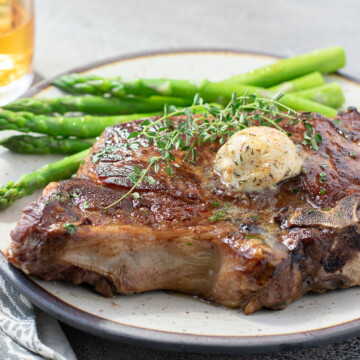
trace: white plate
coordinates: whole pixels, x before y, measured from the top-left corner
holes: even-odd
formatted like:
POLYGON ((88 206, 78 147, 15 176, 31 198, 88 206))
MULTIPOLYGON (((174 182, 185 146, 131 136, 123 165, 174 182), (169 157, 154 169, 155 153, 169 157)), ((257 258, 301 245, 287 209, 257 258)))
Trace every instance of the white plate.
MULTIPOLYGON (((328 292, 322 295, 309 294, 289 305, 285 310, 279 311, 262 310, 250 316, 245 316, 240 310, 233 310, 211 304, 188 296, 159 291, 129 296, 116 296, 110 299, 102 297, 85 287, 59 282, 47 282, 27 277, 9 265, 1 255, 0 269, 11 282, 40 307, 66 322, 74 326, 101 336, 169 349, 210 352, 252 352, 279 351, 340 340, 360 333, 360 308, 359 304, 360 288, 328 292)), ((262 55, 216 51, 199 51, 155 54, 118 59, 85 68, 79 71, 107 76, 118 75, 126 77, 160 77, 219 80, 274 62, 276 58, 262 55)), ((46 163, 58 160, 59 156, 30 156, 14 154, 0 148, 0 183, 18 178, 21 174, 30 172, 46 163)), ((9 233, 20 217, 22 208, 29 202, 37 199, 41 192, 39 191, 33 195, 17 202, 9 209, 1 213, 0 226, 0 246, 3 250, 10 241, 9 233)), ((347 101, 346 106, 360 106, 360 85, 353 81, 337 75, 331 75, 328 79, 336 78, 342 85, 347 101)), ((35 90, 36 96, 51 97, 59 95, 59 91, 45 83, 35 90)), ((8 136, 10 132, 3 132, 0 136, 8 136)))

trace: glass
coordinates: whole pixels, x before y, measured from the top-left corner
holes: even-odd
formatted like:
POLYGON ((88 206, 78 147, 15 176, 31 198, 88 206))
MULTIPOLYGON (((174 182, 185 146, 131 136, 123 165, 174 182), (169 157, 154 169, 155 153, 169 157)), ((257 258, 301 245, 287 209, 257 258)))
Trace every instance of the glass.
POLYGON ((34 28, 33 0, 0 0, 0 106, 4 105, 14 100, 25 92, 30 86, 33 80, 32 64, 33 50, 34 28))

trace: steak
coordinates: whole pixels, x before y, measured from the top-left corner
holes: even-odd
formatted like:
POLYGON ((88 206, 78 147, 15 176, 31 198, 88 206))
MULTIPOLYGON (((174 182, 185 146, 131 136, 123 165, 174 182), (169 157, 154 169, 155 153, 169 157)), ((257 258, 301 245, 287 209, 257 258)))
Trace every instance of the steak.
MULTIPOLYGON (((168 176, 163 166, 157 174, 151 169, 149 174, 155 179, 155 184, 144 180, 136 191, 141 197, 129 196, 114 206, 105 208, 127 192, 133 185, 129 178, 134 165, 145 169, 151 156, 159 156, 159 149, 144 138, 138 139, 138 146, 130 146, 129 133, 141 130, 140 121, 112 126, 106 129, 77 173, 77 178, 49 184, 38 201, 30 204, 23 211, 23 215, 12 234, 12 242, 7 252, 7 260, 27 274, 32 274, 47 280, 61 280, 92 284, 97 291, 105 296, 136 293, 158 289, 169 289, 196 295, 229 307, 241 307, 247 315, 263 307, 280 309, 309 291, 320 292, 327 290, 360 285, 360 163, 360 114, 354 109, 339 114, 335 121, 313 113, 310 122, 323 139, 318 151, 302 144, 304 127, 301 121, 295 126, 283 123, 282 127, 293 134, 291 138, 299 147, 304 159, 303 171, 300 175, 280 183, 277 190, 246 194, 225 186, 213 168, 214 160, 220 145, 209 143, 198 148, 196 163, 182 161, 184 153, 180 151, 175 152, 175 176, 168 176)), ((174 126, 183 119, 171 118, 174 126)))

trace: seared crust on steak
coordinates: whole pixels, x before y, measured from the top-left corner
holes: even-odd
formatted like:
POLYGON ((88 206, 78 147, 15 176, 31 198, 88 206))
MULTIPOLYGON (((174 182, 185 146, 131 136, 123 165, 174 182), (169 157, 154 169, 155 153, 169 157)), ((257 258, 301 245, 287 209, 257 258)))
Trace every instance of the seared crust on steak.
MULTIPOLYGON (((299 147, 304 159, 303 174, 280 184, 277 190, 253 194, 245 194, 224 185, 212 168, 219 144, 206 144, 199 148, 196 163, 182 162, 183 155, 181 151, 176 152, 175 158, 180 167, 173 167, 177 177, 169 177, 161 166, 158 174, 151 170, 150 174, 157 182, 153 185, 145 180, 137 190, 141 198, 128 197, 113 207, 105 208, 126 193, 132 185, 129 177, 134 165, 145 168, 148 159, 159 154, 156 147, 141 137, 138 147, 129 147, 128 134, 140 129, 140 121, 118 125, 107 128, 78 172, 78 178, 48 185, 40 199, 26 207, 23 215, 12 235, 12 242, 7 253, 8 260, 25 272, 50 280, 62 279, 76 283, 86 282, 94 285, 95 290, 108 297, 115 293, 126 294, 157 289, 170 289, 197 295, 230 307, 242 307, 247 314, 264 307, 280 309, 309 291, 321 292, 331 289, 360 285, 360 182, 360 115, 356 110, 340 113, 336 121, 313 113, 310 122, 323 139, 318 151, 302 145, 304 128, 301 122, 295 127, 287 124, 282 125, 286 131, 293 133, 292 139, 299 147), (213 206, 219 202, 221 209, 229 220, 212 221, 211 216, 220 209, 213 206), (324 171, 326 180, 319 173, 324 171)), ((181 118, 173 118, 173 124, 181 122, 181 118)))

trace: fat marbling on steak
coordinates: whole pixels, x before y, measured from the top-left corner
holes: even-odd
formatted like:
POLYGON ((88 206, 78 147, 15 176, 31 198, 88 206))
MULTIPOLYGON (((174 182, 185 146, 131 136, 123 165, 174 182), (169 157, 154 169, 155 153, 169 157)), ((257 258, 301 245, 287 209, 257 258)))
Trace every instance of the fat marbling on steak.
MULTIPOLYGON (((176 176, 169 177, 161 168, 159 173, 150 172, 157 183, 143 182, 137 190, 141 198, 128 197, 113 207, 103 209, 121 197, 134 184, 128 179, 134 165, 145 168, 149 158, 159 154, 157 148, 140 137, 138 147, 129 147, 127 137, 132 131, 139 130, 141 121, 113 126, 106 129, 79 170, 77 178, 47 185, 41 198, 24 209, 23 215, 12 234, 12 242, 7 253, 8 260, 26 273, 48 280, 61 279, 75 283, 90 283, 102 295, 129 294, 157 289, 169 289, 196 295, 229 307, 240 307, 249 314, 263 307, 280 309, 309 291, 322 292, 326 290, 360 285, 360 234, 359 211, 360 189, 360 114, 352 109, 345 113, 340 113, 336 121, 314 114, 310 122, 323 139, 318 151, 302 145, 304 128, 301 122, 295 127, 284 123, 284 129, 293 133, 292 140, 300 147, 304 160, 303 172, 298 176, 282 182, 276 191, 247 194, 226 187, 212 168, 219 144, 206 144, 199 148, 196 163, 182 162, 183 152, 179 151, 174 154, 179 168, 174 167, 176 176), (216 211, 223 211, 225 220, 210 220, 216 211)), ((182 119, 172 118, 175 123, 182 119)))

